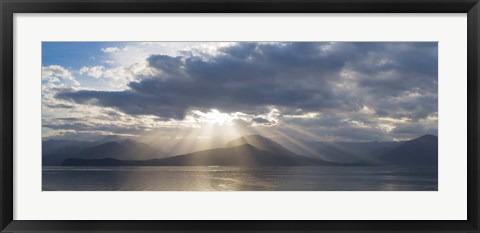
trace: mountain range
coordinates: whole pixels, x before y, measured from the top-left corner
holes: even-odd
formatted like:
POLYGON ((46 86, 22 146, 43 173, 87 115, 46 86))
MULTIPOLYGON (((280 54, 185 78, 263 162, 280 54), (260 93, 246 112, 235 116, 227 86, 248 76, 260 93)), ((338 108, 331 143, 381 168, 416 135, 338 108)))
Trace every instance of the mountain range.
POLYGON ((425 166, 432 165, 437 166, 438 162, 438 137, 431 135, 426 135, 416 139, 403 143, 389 151, 388 153, 384 153, 380 155, 380 160, 391 164, 404 165, 412 165, 425 166))
POLYGON ((129 139, 111 138, 97 142, 84 142, 53 140, 43 141, 43 165, 86 166, 321 166, 374 164, 378 165, 389 164, 407 166, 437 166, 438 160, 438 138, 433 135, 426 135, 412 140, 401 142, 365 142, 361 143, 349 142, 309 142, 310 153, 301 154, 288 149, 281 144, 268 138, 258 135, 248 135, 232 140, 221 147, 177 155, 169 156, 164 153, 145 144, 129 139))
POLYGON ((109 137, 100 141, 92 142, 75 141, 65 140, 50 140, 44 141, 42 145, 43 161, 43 165, 50 166, 55 166, 60 165, 67 159, 72 157, 86 159, 98 159, 109 158, 121 160, 144 160, 165 157, 166 155, 161 151, 154 149, 148 145, 131 139, 125 139, 109 137))

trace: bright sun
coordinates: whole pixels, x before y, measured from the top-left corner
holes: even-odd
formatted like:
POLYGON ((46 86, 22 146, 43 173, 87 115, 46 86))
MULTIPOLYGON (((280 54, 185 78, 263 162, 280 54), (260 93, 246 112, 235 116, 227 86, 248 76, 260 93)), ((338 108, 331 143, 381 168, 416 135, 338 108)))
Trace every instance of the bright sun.
POLYGON ((219 111, 216 109, 211 109, 211 111, 206 113, 201 113, 202 119, 203 122, 213 125, 230 125, 232 124, 235 117, 227 113, 223 113, 219 111))

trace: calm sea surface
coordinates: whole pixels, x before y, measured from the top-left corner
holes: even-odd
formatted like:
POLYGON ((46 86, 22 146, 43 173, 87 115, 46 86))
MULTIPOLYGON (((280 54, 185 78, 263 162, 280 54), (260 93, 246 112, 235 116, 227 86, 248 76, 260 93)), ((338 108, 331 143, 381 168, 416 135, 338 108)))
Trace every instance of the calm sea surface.
POLYGON ((221 167, 161 167, 43 167, 42 182, 43 191, 237 191, 371 191, 437 191, 437 169, 428 168, 374 167, 283 167, 261 168, 221 167))

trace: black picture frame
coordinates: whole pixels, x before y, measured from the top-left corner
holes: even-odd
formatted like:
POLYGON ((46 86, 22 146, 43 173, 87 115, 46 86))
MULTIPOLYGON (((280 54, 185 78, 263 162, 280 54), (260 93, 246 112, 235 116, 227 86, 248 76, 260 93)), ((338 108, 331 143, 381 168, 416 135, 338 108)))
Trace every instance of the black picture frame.
POLYGON ((1 59, 0 70, 1 106, 0 127, 2 131, 0 143, 0 171, 0 228, 5 232, 185 232, 335 232, 479 232, 479 198, 478 194, 479 180, 478 139, 479 129, 478 125, 479 67, 480 5, 477 0, 272 0, 143 0, 139 1, 127 0, 0 0, 1 20, 1 59), (464 221, 261 221, 94 221, 35 221, 13 220, 13 155, 14 115, 13 82, 13 17, 15 13, 467 13, 468 35, 468 153, 468 219, 464 221))

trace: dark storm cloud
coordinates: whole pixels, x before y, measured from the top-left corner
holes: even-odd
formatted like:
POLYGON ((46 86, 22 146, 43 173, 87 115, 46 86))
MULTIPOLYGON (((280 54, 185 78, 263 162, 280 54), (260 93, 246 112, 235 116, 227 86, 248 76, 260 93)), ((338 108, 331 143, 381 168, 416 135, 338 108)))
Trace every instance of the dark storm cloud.
POLYGON ((67 109, 71 109, 75 106, 70 105, 60 104, 46 104, 44 105, 50 108, 62 108, 67 109))
MULTIPOLYGON (((89 91, 68 92, 60 93, 56 95, 57 98, 71 100, 78 103, 112 107, 129 114, 136 115, 156 115, 169 118, 183 118, 184 114, 184 108, 189 107, 185 105, 181 106, 173 106, 174 103, 168 99, 141 93, 132 90, 128 90, 119 92, 97 91, 89 91)), ((143 83, 148 89, 148 81, 143 83)))
POLYGON ((350 61, 350 65, 359 72, 367 74, 375 74, 379 72, 394 70, 401 71, 408 74, 415 74, 426 75, 433 78, 436 78, 438 70, 438 63, 437 59, 438 55, 437 48, 437 43, 361 43, 361 46, 354 47, 352 52, 363 57, 363 59, 353 59, 350 61))
POLYGON ((395 99, 393 100, 379 101, 373 104, 376 108, 380 110, 377 114, 381 116, 386 116, 396 118, 409 118, 415 120, 423 119, 437 112, 438 107, 437 96, 435 95, 425 95, 423 96, 407 97, 395 99))
MULTIPOLYGON (((415 121, 437 112, 437 43, 315 43, 300 42, 296 43, 241 43, 221 49, 218 55, 207 57, 187 55, 174 57, 165 55, 152 55, 147 59, 149 67, 158 71, 158 75, 145 78, 137 82, 130 82, 128 90, 111 92, 86 90, 78 91, 67 91, 60 93, 55 97, 79 103, 110 107, 132 115, 155 115, 165 119, 171 118, 182 119, 188 110, 195 109, 203 110, 215 108, 225 112, 242 112, 250 114, 266 114, 272 106, 284 113, 307 112, 320 112, 342 117, 368 106, 379 116, 388 117, 407 117, 415 121)), ((327 122, 340 123, 339 119, 331 118, 327 122)))
POLYGON ((68 117, 64 118, 55 118, 53 119, 64 121, 78 121, 82 120, 81 118, 71 117, 68 117))
POLYGON ((253 122, 263 124, 271 123, 268 119, 260 117, 256 117, 252 119, 253 122))

